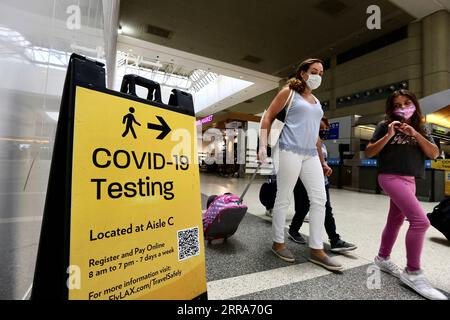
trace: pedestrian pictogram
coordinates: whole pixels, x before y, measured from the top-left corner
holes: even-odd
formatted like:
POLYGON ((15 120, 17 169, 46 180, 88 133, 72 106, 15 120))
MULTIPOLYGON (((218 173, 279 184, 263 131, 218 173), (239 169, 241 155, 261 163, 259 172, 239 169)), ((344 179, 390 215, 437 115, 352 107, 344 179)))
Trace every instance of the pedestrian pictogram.
POLYGON ((133 136, 135 140, 137 137, 133 127, 133 123, 135 123, 139 126, 141 126, 142 125, 138 122, 136 120, 133 114, 134 112, 135 114, 135 109, 132 107, 129 108, 130 113, 129 113, 123 117, 123 119, 122 123, 126 125, 126 127, 125 131, 122 135, 122 137, 126 137, 128 134, 130 130, 133 136))

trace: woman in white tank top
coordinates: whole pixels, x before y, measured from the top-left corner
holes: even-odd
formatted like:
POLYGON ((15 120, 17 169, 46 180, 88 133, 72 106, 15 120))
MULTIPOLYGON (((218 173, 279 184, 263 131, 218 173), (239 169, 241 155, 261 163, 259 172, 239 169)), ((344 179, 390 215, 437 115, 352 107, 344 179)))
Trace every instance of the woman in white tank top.
POLYGON ((319 101, 311 92, 320 86, 323 73, 323 62, 318 59, 308 59, 300 64, 295 78, 291 79, 286 87, 281 90, 272 102, 261 122, 259 160, 265 163, 267 158, 267 139, 271 124, 279 112, 285 107, 290 91, 294 91, 292 105, 286 117, 285 124, 278 143, 278 151, 277 194, 273 210, 272 227, 273 244, 272 251, 278 257, 288 262, 295 262, 295 257, 286 246, 284 233, 286 222, 286 215, 296 182, 299 176, 307 190, 310 201, 310 235, 309 239, 310 255, 309 260, 330 270, 341 270, 342 266, 331 259, 323 250, 323 241, 326 195, 324 183, 324 175, 329 176, 332 170, 323 159, 319 136, 320 120, 324 114, 319 101))

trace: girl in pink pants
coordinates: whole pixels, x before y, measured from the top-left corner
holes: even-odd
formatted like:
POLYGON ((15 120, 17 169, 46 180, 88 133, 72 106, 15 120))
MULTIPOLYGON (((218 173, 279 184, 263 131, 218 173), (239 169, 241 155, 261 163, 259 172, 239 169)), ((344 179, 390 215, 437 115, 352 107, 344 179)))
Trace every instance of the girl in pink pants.
POLYGON ((384 259, 389 258, 401 226, 406 218, 410 225, 406 237, 407 265, 407 270, 413 272, 420 270, 420 258, 426 231, 430 225, 429 221, 425 213, 415 195, 416 187, 414 177, 389 174, 380 174, 378 180, 380 185, 390 198, 390 208, 385 228, 382 234, 381 244, 378 256, 384 259))
POLYGON ((426 231, 430 224, 426 215, 415 195, 415 178, 424 178, 425 173, 424 164, 426 158, 436 159, 439 154, 439 150, 432 139, 426 132, 424 125, 425 121, 422 115, 418 100, 412 92, 403 89, 394 92, 388 99, 386 105, 386 120, 378 125, 371 140, 366 149, 366 155, 370 158, 378 155, 379 171, 380 173, 378 179, 380 185, 390 198, 390 208, 385 228, 382 234, 379 252, 373 262, 382 270, 400 278, 401 281, 426 298, 440 300, 447 300, 446 296, 431 286, 425 277, 420 265, 420 260, 426 231), (400 229, 405 219, 409 221, 409 227, 406 237, 407 265, 403 272, 389 259, 400 229))

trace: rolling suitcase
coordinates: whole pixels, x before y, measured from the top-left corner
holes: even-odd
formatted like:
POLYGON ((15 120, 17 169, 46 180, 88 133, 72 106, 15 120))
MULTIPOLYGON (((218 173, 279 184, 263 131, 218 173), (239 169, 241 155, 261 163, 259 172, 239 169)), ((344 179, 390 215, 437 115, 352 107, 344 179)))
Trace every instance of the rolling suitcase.
POLYGON ((260 163, 252 176, 243 193, 240 197, 230 193, 226 193, 222 195, 213 195, 208 198, 207 205, 207 209, 203 215, 203 227, 205 240, 211 241, 218 239, 223 239, 225 240, 233 235, 237 230, 239 225, 246 213, 248 208, 243 202, 244 197, 255 178, 258 171, 259 171, 261 165, 260 163))

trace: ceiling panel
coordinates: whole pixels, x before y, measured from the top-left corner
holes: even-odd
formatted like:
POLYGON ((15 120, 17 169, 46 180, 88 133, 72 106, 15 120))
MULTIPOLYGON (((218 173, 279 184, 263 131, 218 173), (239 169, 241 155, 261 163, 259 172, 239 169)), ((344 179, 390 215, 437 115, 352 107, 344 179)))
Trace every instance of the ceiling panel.
POLYGON ((307 57, 315 55, 326 58, 336 53, 342 52, 407 24, 414 18, 386 0, 305 0, 301 1, 287 0, 272 1, 268 0, 257 1, 253 0, 243 1, 234 0, 222 1, 197 0, 193 1, 178 0, 166 1, 122 0, 120 22, 126 35, 158 44, 281 77, 288 75, 299 61, 307 57), (367 30, 366 23, 368 16, 366 12, 368 5, 380 5, 382 16, 382 30, 367 30), (159 28, 165 32, 154 34, 149 33, 154 28, 159 28))

